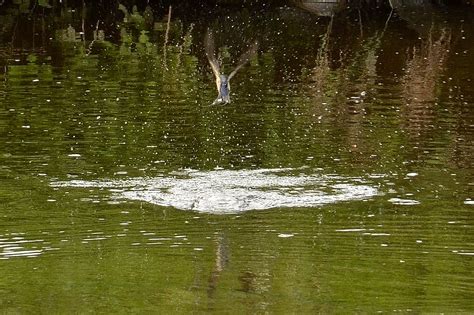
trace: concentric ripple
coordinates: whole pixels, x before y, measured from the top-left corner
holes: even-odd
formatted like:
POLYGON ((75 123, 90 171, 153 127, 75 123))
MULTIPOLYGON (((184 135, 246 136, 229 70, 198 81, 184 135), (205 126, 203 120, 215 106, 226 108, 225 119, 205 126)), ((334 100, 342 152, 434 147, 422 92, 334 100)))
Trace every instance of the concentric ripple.
POLYGON ((95 180, 91 181, 77 180, 51 182, 52 187, 107 188, 111 193, 111 198, 117 201, 124 200, 130 200, 143 201, 162 206, 169 206, 179 209, 215 213, 228 213, 286 207, 314 207, 343 201, 368 199, 378 194, 378 190, 360 178, 318 174, 295 174, 299 170, 286 168, 284 169, 230 170, 196 171, 187 169, 167 176, 152 178, 137 178, 122 180, 95 180))

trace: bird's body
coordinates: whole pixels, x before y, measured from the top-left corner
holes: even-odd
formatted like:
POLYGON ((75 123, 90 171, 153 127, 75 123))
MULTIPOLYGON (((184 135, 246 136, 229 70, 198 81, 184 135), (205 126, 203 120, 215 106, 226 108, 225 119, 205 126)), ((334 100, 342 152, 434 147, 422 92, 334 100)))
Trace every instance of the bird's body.
POLYGON ((218 87, 218 95, 217 99, 213 102, 214 105, 223 103, 224 104, 230 103, 230 86, 228 81, 228 77, 225 75, 221 74, 218 79, 218 81, 216 78, 216 84, 218 87))
POLYGON ((250 47, 248 51, 243 54, 240 58, 239 62, 234 70, 227 76, 221 72, 219 64, 215 55, 214 39, 212 32, 208 30, 204 41, 206 54, 210 65, 216 80, 216 87, 218 92, 218 96, 212 104, 214 105, 219 104, 226 104, 230 103, 230 85, 229 80, 235 75, 239 69, 249 61, 252 55, 256 52, 258 46, 256 41, 250 47))

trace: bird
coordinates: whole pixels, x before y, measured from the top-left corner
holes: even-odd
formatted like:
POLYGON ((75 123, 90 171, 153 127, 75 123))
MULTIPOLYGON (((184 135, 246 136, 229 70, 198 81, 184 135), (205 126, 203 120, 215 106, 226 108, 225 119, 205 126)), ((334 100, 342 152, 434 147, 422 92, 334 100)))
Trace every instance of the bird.
POLYGON ((230 95, 230 80, 234 77, 238 70, 242 68, 250 59, 257 51, 259 42, 255 41, 251 43, 248 50, 241 55, 237 64, 235 68, 228 76, 221 72, 220 66, 215 54, 214 36, 211 30, 207 29, 204 41, 205 50, 207 58, 212 70, 215 77, 216 86, 218 94, 212 105, 223 104, 227 104, 231 102, 230 95))

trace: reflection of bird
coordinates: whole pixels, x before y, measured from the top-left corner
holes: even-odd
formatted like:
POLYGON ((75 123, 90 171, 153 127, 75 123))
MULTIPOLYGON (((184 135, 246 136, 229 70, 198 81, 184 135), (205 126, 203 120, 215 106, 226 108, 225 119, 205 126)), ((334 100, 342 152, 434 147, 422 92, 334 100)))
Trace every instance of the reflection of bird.
POLYGON ((222 273, 229 262, 229 251, 230 251, 228 243, 224 233, 222 233, 217 236, 216 242, 217 240, 217 245, 215 253, 216 257, 215 258, 215 262, 213 270, 210 277, 209 282, 208 294, 211 298, 213 296, 217 288, 219 277, 221 273, 222 273))
POLYGON ((215 77, 218 96, 212 105, 224 103, 225 104, 230 103, 230 86, 229 82, 241 67, 245 65, 256 52, 258 47, 258 43, 256 41, 251 44, 249 48, 246 52, 242 54, 236 67, 227 77, 225 74, 221 73, 219 63, 215 55, 214 38, 212 32, 208 29, 206 34, 204 43, 205 47, 206 55, 215 77))

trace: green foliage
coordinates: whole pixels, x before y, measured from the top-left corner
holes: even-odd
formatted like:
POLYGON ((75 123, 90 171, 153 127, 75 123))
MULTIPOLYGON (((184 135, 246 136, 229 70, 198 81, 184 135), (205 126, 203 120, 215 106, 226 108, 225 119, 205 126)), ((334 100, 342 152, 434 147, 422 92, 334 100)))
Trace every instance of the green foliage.
POLYGON ((118 8, 119 11, 122 11, 123 15, 124 13, 125 18, 127 18, 128 20, 129 15, 128 10, 124 5, 119 3, 118 8))
POLYGON ((137 6, 133 5, 132 10, 130 14, 129 11, 126 6, 122 5, 124 4, 119 4, 118 9, 124 14, 123 23, 129 27, 133 28, 137 30, 144 30, 146 24, 146 20, 151 18, 150 17, 149 13, 150 14, 149 10, 145 12, 145 17, 139 12, 137 6))
POLYGON ((76 42, 80 41, 81 37, 78 31, 77 33, 73 26, 69 25, 66 29, 61 29, 56 31, 56 39, 60 41, 67 42, 76 42))
POLYGON ((50 0, 38 0, 38 5, 45 8, 51 8, 52 6, 50 4, 50 0))
POLYGON ((28 62, 31 63, 35 63, 37 60, 38 59, 36 55, 34 54, 28 54, 27 59, 28 62))
POLYGON ((182 51, 185 53, 190 53, 192 43, 193 39, 192 32, 193 34, 194 24, 191 24, 188 30, 185 34, 183 40, 182 46, 182 51))
POLYGON ((27 13, 29 12, 30 4, 30 0, 13 0, 13 3, 17 5, 20 13, 27 13))
POLYGON ((121 43, 124 44, 129 45, 133 42, 133 38, 131 34, 130 35, 126 29, 127 28, 122 27, 120 32, 121 38, 121 43))
POLYGON ((147 34, 148 32, 144 30, 143 29, 140 33, 140 35, 138 39, 140 44, 145 44, 149 42, 149 36, 147 34))

